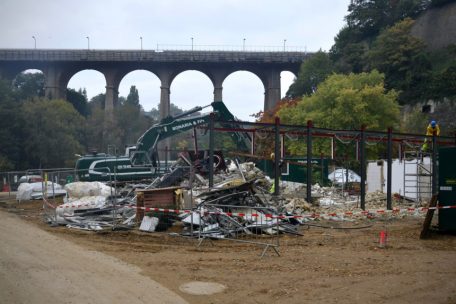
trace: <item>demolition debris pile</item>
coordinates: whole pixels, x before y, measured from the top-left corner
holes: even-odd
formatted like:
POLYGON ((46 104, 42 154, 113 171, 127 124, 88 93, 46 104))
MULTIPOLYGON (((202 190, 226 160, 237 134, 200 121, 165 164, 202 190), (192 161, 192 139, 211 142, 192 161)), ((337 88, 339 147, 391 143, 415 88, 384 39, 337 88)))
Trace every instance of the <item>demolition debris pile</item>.
POLYGON ((64 189, 66 190, 68 195, 64 200, 63 204, 56 206, 54 219, 48 218, 49 221, 55 221, 56 224, 67 225, 67 227, 91 230, 100 230, 104 227, 113 227, 114 223, 121 219, 133 217, 135 212, 130 208, 126 208, 127 204, 122 199, 118 199, 115 194, 115 189, 100 182, 76 182, 65 185, 64 189))
MULTIPOLYGON (((100 230, 105 228, 118 229, 130 229, 141 223, 139 229, 143 231, 163 231, 172 226, 182 226, 181 234, 188 236, 208 236, 212 238, 232 238, 240 235, 289 233, 298 234, 297 227, 301 224, 321 218, 326 219, 352 221, 366 218, 366 212, 361 213, 359 207, 359 197, 348 193, 336 187, 322 187, 317 184, 312 186, 313 202, 308 202, 304 199, 306 191, 306 184, 287 182, 280 182, 280 196, 274 196, 269 193, 274 182, 251 162, 239 163, 235 160, 225 160, 219 154, 214 177, 214 186, 209 188, 207 163, 182 155, 168 173, 148 183, 127 183, 120 187, 115 188, 99 182, 78 182, 67 184, 63 189, 68 193, 62 204, 54 206, 55 214, 46 213, 48 222, 77 229, 100 230)), ((366 196, 366 207, 371 208, 384 208, 387 197, 381 193, 371 193, 366 196)), ((45 206, 53 205, 49 201, 45 206)))

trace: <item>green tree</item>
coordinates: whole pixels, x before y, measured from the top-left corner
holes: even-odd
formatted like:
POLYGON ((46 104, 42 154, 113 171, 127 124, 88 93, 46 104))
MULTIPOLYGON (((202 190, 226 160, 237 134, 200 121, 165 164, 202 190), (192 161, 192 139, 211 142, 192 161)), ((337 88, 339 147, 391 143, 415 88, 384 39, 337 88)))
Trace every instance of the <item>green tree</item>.
POLYGON ((331 48, 329 52, 330 58, 333 62, 337 72, 341 73, 360 72, 362 68, 362 59, 364 55, 365 47, 360 36, 359 30, 355 28, 347 26, 344 26, 339 32, 334 39, 335 43, 331 48), (352 51, 355 49, 355 52, 352 51))
POLYGON ((19 100, 23 100, 28 99, 34 97, 42 97, 45 95, 45 91, 44 86, 45 82, 44 73, 24 73, 24 72, 17 75, 13 82, 13 88, 17 95, 19 100))
POLYGON ((82 116, 87 117, 89 113, 89 109, 86 91, 80 89, 77 91, 71 88, 66 90, 66 98, 73 106, 82 116))
POLYGON ((103 93, 101 93, 97 95, 91 98, 91 99, 89 102, 89 106, 91 111, 95 108, 104 109, 105 107, 105 101, 106 95, 103 93))
MULTIPOLYGON (((153 119, 154 121, 158 121, 161 119, 160 116, 160 106, 159 104, 154 108, 152 108, 150 112, 146 112, 146 116, 147 115, 153 119)), ((170 103, 170 114, 171 116, 175 116, 183 113, 185 111, 172 103, 170 103)))
MULTIPOLYGON (((384 131, 389 127, 397 128, 399 124, 399 107, 397 103, 397 93, 393 90, 386 92, 384 85, 384 75, 375 70, 369 73, 351 74, 347 75, 333 74, 320 84, 316 92, 311 96, 306 96, 294 107, 284 107, 278 113, 282 123, 291 124, 305 125, 308 120, 313 120, 316 127, 338 129, 352 129, 359 130, 363 124, 370 130, 379 130, 384 131)), ((305 154, 304 145, 298 142, 291 142, 290 151, 294 154, 305 154)), ((327 143, 316 145, 316 151, 328 153, 330 147, 327 143)))
POLYGON ((428 92, 428 98, 438 101, 444 101, 445 99, 456 100, 456 43, 443 49, 437 50, 430 53, 430 59, 432 63, 432 81, 426 84, 428 92))
POLYGON ((0 78, 0 156, 0 171, 3 171, 21 168, 21 156, 23 156, 21 147, 23 126, 22 125, 22 117, 20 109, 20 104, 14 97, 14 93, 10 85, 4 80, 0 78))
POLYGON ((395 89, 401 92, 399 98, 400 102, 405 103, 413 103, 422 100, 426 97, 426 83, 429 82, 431 66, 426 53, 424 43, 419 39, 409 34, 414 21, 408 18, 394 25, 381 33, 374 42, 371 49, 368 53, 371 68, 377 69, 386 75, 386 85, 388 89, 395 89))
POLYGON ((445 98, 451 98, 456 101, 456 61, 453 65, 447 68, 442 71, 437 71, 433 73, 431 86, 429 89, 429 95, 428 97, 442 100, 445 98))
POLYGON ((100 107, 98 107, 92 104, 90 114, 87 118, 85 123, 84 132, 84 137, 83 144, 87 152, 92 152, 96 151, 99 152, 106 151, 107 143, 105 142, 103 137, 105 128, 104 129, 105 121, 105 111, 100 107))
POLYGON ((314 93, 319 83, 325 80, 325 78, 333 72, 333 68, 332 63, 327 53, 323 52, 320 50, 309 59, 303 62, 300 68, 298 76, 290 87, 286 95, 287 98, 291 98, 300 97, 304 95, 310 95, 314 93))
POLYGON ((383 29, 407 17, 414 18, 420 13, 428 8, 431 1, 429 0, 401 0, 397 1, 389 0, 352 0, 348 8, 349 13, 345 18, 349 27, 358 29, 361 39, 375 36, 383 29))
POLYGON ((345 18, 347 23, 340 31, 335 38, 335 42, 330 51, 330 57, 334 64, 337 72, 342 73, 348 73, 353 72, 358 73, 366 70, 367 59, 365 58, 365 54, 369 49, 372 42, 382 30, 406 18, 414 18, 422 12, 430 7, 430 0, 352 0, 348 8, 349 13, 345 18))
POLYGON ((140 106, 139 93, 136 87, 134 85, 130 87, 130 91, 128 95, 126 100, 126 104, 128 104, 137 107, 139 110, 140 106))
POLYGON ((22 111, 24 115, 24 124, 27 131, 24 140, 24 149, 30 161, 32 167, 46 168, 68 166, 73 167, 75 159, 74 154, 83 152, 80 142, 82 135, 82 127, 84 123, 84 119, 74 108, 71 104, 63 100, 34 99, 24 103, 22 107, 22 111))
POLYGON ((146 114, 135 105, 134 105, 127 102, 115 108, 115 120, 117 136, 116 136, 119 141, 116 146, 123 149, 126 145, 131 145, 135 144, 139 138, 152 124, 152 119, 145 115, 146 114))

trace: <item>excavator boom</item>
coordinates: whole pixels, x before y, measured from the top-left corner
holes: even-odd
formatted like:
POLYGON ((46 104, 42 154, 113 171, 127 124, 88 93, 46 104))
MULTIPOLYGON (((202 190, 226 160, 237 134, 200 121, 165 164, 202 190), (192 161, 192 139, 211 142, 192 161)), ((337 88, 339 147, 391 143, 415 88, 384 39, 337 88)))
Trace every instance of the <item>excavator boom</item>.
MULTIPOLYGON (((108 156, 103 154, 99 157, 96 155, 87 155, 79 159, 76 164, 77 171, 82 170, 79 176, 81 180, 105 180, 114 176, 118 179, 128 180, 143 179, 147 176, 151 176, 157 173, 158 161, 157 145, 160 141, 198 126, 208 123, 211 115, 216 115, 216 119, 226 122, 224 126, 234 128, 231 122, 236 121, 234 116, 221 101, 216 101, 211 104, 213 111, 209 113, 201 114, 188 117, 188 116, 200 111, 206 107, 197 107, 174 117, 169 116, 163 119, 158 123, 149 128, 137 141, 135 150, 130 156, 120 157, 108 156)), ((240 133, 234 132, 230 135, 239 148, 245 150, 249 150, 250 136, 246 133, 240 133)))

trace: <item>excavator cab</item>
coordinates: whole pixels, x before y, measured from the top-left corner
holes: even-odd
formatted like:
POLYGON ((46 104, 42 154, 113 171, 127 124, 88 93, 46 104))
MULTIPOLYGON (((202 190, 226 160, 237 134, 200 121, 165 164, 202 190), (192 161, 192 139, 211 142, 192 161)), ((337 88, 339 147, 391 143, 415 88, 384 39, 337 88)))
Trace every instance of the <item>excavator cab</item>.
POLYGON ((153 163, 147 154, 146 151, 134 151, 131 155, 130 159, 131 159, 132 166, 140 166, 144 167, 153 165, 153 163))

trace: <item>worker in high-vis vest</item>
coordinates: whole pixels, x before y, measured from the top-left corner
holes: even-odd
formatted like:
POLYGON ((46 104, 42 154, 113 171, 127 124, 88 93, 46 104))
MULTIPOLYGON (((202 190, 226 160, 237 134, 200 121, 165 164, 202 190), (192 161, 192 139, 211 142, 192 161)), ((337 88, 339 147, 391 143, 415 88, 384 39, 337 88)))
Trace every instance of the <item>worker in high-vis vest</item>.
POLYGON ((435 120, 432 120, 427 127, 426 134, 427 137, 425 138, 424 143, 422 147, 422 151, 425 152, 429 149, 429 142, 432 142, 432 137, 435 136, 439 136, 440 134, 440 128, 438 124, 437 124, 435 120))

